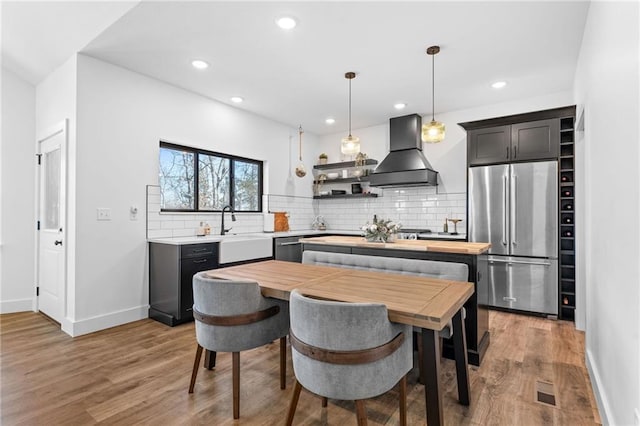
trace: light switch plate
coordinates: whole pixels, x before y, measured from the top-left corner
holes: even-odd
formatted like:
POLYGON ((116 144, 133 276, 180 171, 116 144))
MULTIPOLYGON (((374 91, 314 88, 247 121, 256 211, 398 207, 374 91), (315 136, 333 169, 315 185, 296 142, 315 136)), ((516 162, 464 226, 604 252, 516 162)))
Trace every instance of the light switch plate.
POLYGON ((111 209, 109 208, 98 208, 97 211, 97 220, 100 221, 110 221, 111 219, 111 209))

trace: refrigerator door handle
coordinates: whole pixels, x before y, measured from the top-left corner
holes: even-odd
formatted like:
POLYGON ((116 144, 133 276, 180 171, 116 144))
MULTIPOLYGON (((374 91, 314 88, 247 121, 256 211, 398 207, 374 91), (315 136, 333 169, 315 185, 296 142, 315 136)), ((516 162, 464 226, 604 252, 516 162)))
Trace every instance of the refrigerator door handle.
POLYGON ((503 179, 503 208, 504 206, 502 217, 503 222, 502 237, 502 244, 507 247, 507 219, 506 217, 508 210, 507 184, 508 176, 504 174, 503 179))
POLYGON ((498 263, 515 264, 537 265, 542 266, 551 266, 551 262, 542 260, 538 261, 529 261, 510 259, 512 260, 492 259, 487 262, 490 264, 498 263))
POLYGON ((511 242, 513 246, 517 246, 517 234, 516 230, 517 228, 516 224, 517 194, 517 175, 512 173, 511 186, 511 201, 512 203, 510 213, 511 211, 511 242))

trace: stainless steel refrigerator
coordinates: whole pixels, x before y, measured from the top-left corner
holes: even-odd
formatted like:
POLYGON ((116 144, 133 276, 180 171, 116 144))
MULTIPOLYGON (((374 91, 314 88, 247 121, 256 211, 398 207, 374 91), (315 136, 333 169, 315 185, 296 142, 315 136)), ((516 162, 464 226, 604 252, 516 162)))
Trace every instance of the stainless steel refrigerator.
POLYGON ((479 289, 479 301, 494 306, 557 316, 558 308, 558 223, 557 161, 545 161, 476 167, 469 168, 469 242, 490 242, 492 246, 485 259, 487 275, 479 289))

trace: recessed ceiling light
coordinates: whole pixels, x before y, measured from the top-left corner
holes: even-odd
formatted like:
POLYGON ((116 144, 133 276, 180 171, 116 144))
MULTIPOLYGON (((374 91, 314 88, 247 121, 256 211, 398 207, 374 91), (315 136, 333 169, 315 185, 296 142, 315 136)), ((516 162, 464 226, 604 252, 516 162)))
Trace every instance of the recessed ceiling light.
POLYGON ((285 30, 289 30, 295 28, 297 24, 297 21, 292 17, 286 16, 282 16, 284 17, 281 17, 276 20, 276 24, 281 28, 285 30))
POLYGON ((209 64, 205 61, 203 60, 197 59, 192 61, 192 66, 198 69, 204 69, 208 68, 209 64))
POLYGON ((244 99, 242 97, 238 96, 234 96, 230 98, 231 101, 235 103, 239 103, 243 102, 244 99))
POLYGON ((493 83, 492 82, 491 87, 495 89, 499 89, 503 88, 508 84, 504 81, 497 81, 493 83))
POLYGON ((335 119, 333 118, 327 118, 325 121, 326 124, 331 125, 335 123, 335 119))
POLYGON ((394 108, 398 110, 400 110, 404 109, 407 105, 406 103, 396 103, 395 105, 394 103, 394 108))

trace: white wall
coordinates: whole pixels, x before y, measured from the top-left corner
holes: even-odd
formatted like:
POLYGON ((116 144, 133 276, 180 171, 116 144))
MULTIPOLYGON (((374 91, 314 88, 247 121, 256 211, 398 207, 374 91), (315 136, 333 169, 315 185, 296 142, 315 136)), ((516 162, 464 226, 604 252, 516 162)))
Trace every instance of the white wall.
POLYGON ((62 329, 71 334, 71 326, 75 313, 75 265, 76 235, 78 231, 75 227, 76 205, 75 187, 76 183, 75 157, 76 147, 76 70, 77 58, 75 54, 61 66, 43 80, 36 88, 36 139, 40 140, 51 134, 52 129, 68 118, 67 153, 66 224, 64 234, 66 253, 66 299, 65 316, 62 322, 62 329))
POLYGON ((8 70, 2 68, 2 140, 0 154, 0 191, 1 195, 0 214, 0 313, 18 312, 32 309, 35 292, 34 257, 35 243, 35 200, 34 196, 35 174, 35 87, 24 81, 8 70))
MULTIPOLYGON (((76 314, 73 334, 81 334, 147 316, 148 288, 144 209, 146 184, 158 184, 158 145, 161 140, 267 161, 269 177, 265 193, 311 196, 312 180, 310 174, 303 179, 289 180, 289 134, 297 141, 297 131, 283 125, 86 56, 78 55, 77 202, 76 314), (95 219, 97 207, 112 209, 112 221, 99 222, 95 219), (137 206, 142 213, 136 222, 129 219, 129 206, 137 206)), ((314 135, 305 132, 305 158, 317 149, 314 135)), ((297 143, 294 144, 291 157, 297 156, 297 143)), ((307 168, 312 166, 308 159, 307 168)))
POLYGON ((585 215, 581 218, 586 239, 577 247, 585 252, 579 256, 583 261, 579 268, 586 287, 586 356, 604 424, 634 425, 634 410, 640 406, 638 316, 640 297, 638 286, 640 271, 640 199, 638 189, 640 184, 639 163, 639 68, 638 64, 639 44, 639 7, 637 2, 591 2, 575 79, 575 102, 584 107, 585 122, 578 166, 584 168, 585 186, 575 188, 578 199, 584 198, 585 215))
MULTIPOLYGON (((476 108, 436 114, 436 119, 443 122, 446 127, 446 136, 443 142, 436 144, 423 144, 423 152, 435 170, 439 172, 439 183, 438 192, 449 193, 455 193, 466 192, 466 132, 457 123, 471 121, 567 106, 573 104, 572 94, 568 92, 562 92, 511 102, 488 105, 476 108)), ((360 129, 353 129, 352 135, 360 137, 361 142, 361 151, 365 153, 371 158, 381 161, 389 151, 389 122, 381 125, 360 129)), ((315 163, 320 151, 328 154, 330 162, 341 161, 340 140, 345 134, 337 133, 320 137, 318 151, 312 152, 315 163)), ((413 114, 411 110, 397 115, 413 114)), ((423 122, 429 121, 431 117, 423 117, 423 122)))

